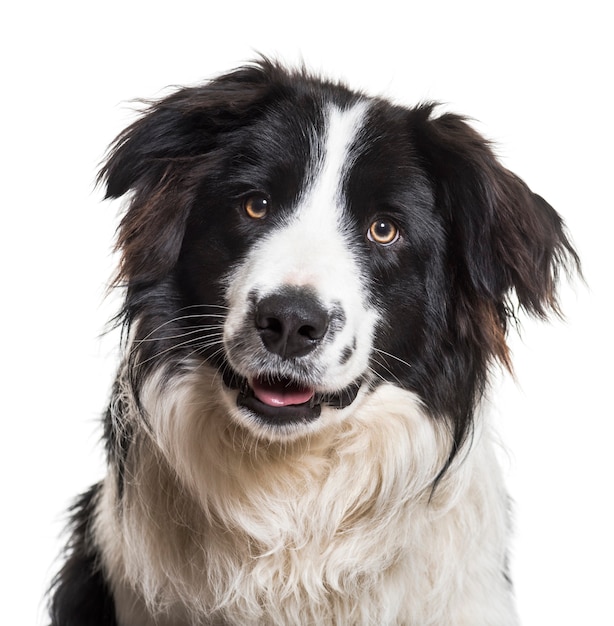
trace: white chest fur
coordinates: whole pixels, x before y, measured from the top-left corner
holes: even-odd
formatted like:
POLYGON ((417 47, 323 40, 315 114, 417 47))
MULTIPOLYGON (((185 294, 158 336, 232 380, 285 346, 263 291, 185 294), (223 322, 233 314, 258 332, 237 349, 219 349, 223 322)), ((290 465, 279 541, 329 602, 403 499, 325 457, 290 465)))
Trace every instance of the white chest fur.
POLYGON ((99 507, 98 539, 108 571, 117 573, 113 581, 120 620, 128 626, 137 611, 160 614, 154 625, 213 624, 403 624, 419 626, 504 626, 517 624, 509 590, 503 572, 507 534, 507 500, 488 436, 477 432, 470 450, 458 460, 432 494, 431 485, 445 461, 449 443, 444 430, 423 414, 414 395, 387 384, 351 407, 351 420, 340 410, 337 425, 319 433, 310 440, 260 446, 236 427, 229 428, 223 409, 202 396, 203 382, 187 376, 171 393, 156 396, 153 384, 145 401, 157 437, 142 437, 135 447, 140 472, 129 481, 120 508, 117 504, 113 478, 108 480, 99 507))

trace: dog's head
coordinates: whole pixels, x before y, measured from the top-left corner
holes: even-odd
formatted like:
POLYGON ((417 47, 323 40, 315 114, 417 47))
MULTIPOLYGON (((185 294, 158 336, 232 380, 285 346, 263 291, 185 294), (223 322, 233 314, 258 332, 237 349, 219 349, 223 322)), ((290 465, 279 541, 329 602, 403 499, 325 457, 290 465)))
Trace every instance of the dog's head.
POLYGON ((456 114, 434 115, 433 104, 407 109, 265 61, 221 77, 201 87, 183 89, 156 103, 118 138, 102 171, 109 197, 133 194, 119 230, 120 280, 128 288, 124 314, 138 348, 135 358, 143 375, 165 365, 180 369, 192 363, 213 365, 235 420, 257 435, 271 439, 294 438, 336 420, 376 386, 387 382, 416 393, 430 414, 450 421, 456 450, 470 428, 473 407, 482 390, 489 365, 494 359, 510 366, 505 337, 508 317, 517 306, 540 317, 557 308, 555 286, 559 268, 578 262, 557 212, 496 160, 487 142, 456 114))

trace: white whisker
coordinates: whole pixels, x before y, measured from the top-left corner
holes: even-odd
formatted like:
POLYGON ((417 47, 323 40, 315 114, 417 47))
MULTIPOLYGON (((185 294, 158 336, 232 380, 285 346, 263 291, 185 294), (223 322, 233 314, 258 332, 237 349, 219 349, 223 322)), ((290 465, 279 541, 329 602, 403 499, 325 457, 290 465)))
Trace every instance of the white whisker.
MULTIPOLYGON (((400 380, 392 371, 387 365, 383 363, 374 357, 373 359, 374 363, 378 365, 383 369, 398 383, 402 386, 402 384, 400 380)), ((383 382, 388 382, 382 375, 377 372, 372 368, 370 368, 371 372, 378 376, 383 382)))
POLYGON ((219 314, 193 314, 189 315, 179 316, 167 320, 155 328, 151 331, 143 338, 138 340, 142 342, 147 340, 153 335, 158 332, 163 328, 167 326, 176 322, 183 321, 187 319, 201 319, 204 317, 218 317, 224 319, 226 316, 219 314))
POLYGON ((200 327, 188 327, 194 330, 187 330, 184 332, 178 333, 174 335, 165 335, 161 337, 157 338, 147 338, 135 340, 135 344, 138 345, 143 343, 154 342, 164 340, 178 339, 184 337, 195 334, 201 334, 205 331, 208 331, 213 328, 217 328, 214 326, 204 326, 200 327))
POLYGON ((393 354, 387 352, 383 350, 376 348, 374 348, 375 351, 380 354, 384 355, 384 356, 392 358, 401 363, 409 368, 413 367, 412 366, 411 364, 393 354))
MULTIPOLYGON (((187 346, 193 346, 195 349, 193 353, 218 345, 223 345, 221 332, 218 337, 211 335, 207 337, 193 337, 185 341, 173 345, 157 353, 146 359, 138 361, 135 365, 137 366, 141 366, 149 362, 159 358, 168 353, 187 346), (207 339, 207 341, 198 342, 202 339, 207 339)), ((137 352, 136 347, 133 352, 137 352)))

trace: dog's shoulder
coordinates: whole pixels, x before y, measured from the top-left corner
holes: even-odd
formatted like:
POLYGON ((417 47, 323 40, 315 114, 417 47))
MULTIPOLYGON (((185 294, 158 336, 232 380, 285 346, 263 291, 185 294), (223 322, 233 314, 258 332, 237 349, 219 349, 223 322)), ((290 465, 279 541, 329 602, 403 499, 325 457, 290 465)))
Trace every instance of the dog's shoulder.
POLYGON ((77 499, 72 507, 70 525, 71 535, 67 550, 67 560, 53 582, 51 608, 51 626, 117 626, 113 600, 101 568, 99 555, 92 539, 92 533, 95 515, 96 502, 102 485, 96 484, 77 499))

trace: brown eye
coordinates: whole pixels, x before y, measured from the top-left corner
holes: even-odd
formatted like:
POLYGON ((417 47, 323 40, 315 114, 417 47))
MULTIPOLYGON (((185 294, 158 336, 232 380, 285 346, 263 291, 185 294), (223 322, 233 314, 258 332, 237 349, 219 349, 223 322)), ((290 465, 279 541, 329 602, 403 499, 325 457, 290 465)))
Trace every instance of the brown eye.
POLYGON ((380 245, 386 246, 395 243, 399 238, 399 231, 396 225, 391 221, 382 217, 373 222, 369 228, 367 235, 367 238, 371 241, 380 245))
POLYGON ((270 199, 264 194, 253 194, 246 198, 243 203, 243 207, 248 217, 257 220, 263 219, 267 215, 270 208, 270 199))

